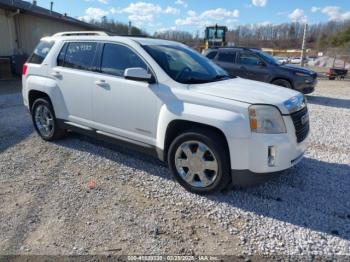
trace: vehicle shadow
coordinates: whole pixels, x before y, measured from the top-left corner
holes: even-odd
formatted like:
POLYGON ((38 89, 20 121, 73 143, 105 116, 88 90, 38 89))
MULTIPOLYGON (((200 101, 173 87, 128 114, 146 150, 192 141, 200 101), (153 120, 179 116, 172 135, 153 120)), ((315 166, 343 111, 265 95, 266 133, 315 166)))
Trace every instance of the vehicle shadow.
MULTIPOLYGON (((205 196, 209 200, 260 215, 316 231, 334 235, 350 241, 350 165, 329 163, 309 158, 305 158, 296 166, 284 172, 265 183, 255 187, 229 190, 218 194, 205 196)), ((143 170, 151 175, 173 180, 165 164, 150 156, 145 155, 90 138, 73 134, 69 138, 59 141, 59 145, 102 157, 137 170, 143 170), (108 147, 113 152, 103 147, 108 147)))
POLYGON ((350 240, 350 165, 330 163, 309 158, 304 158, 298 165, 282 173, 274 178, 259 186, 228 192, 225 196, 208 196, 210 198, 244 210, 302 227, 321 232, 335 235, 344 239, 350 240))
POLYGON ((5 95, 0 95, 0 153, 4 151, 10 147, 19 143, 30 135, 33 131, 30 117, 23 105, 20 94, 7 94, 5 95))
POLYGON ((306 97, 308 98, 307 99, 308 103, 313 104, 327 106, 339 108, 343 108, 348 109, 350 108, 350 100, 348 99, 344 99, 327 97, 310 95, 306 97))

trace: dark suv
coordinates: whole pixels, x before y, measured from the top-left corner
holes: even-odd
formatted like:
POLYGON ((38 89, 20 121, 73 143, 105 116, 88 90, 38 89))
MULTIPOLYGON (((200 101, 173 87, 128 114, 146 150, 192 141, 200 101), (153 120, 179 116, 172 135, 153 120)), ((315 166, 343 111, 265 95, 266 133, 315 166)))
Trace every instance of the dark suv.
POLYGON ((227 47, 229 48, 210 49, 205 51, 205 56, 213 61, 228 72, 232 76, 238 76, 240 77, 258 81, 266 82, 281 86, 294 89, 306 94, 313 92, 317 81, 317 75, 314 71, 301 67, 290 65, 285 65, 281 64, 272 56, 257 49, 237 47, 227 47))

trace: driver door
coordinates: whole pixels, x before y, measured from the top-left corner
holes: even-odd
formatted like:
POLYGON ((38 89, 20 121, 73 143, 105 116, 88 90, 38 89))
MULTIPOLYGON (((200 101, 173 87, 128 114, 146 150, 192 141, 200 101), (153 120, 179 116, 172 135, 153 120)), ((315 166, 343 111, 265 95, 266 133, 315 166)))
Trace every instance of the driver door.
POLYGON ((240 74, 239 74, 241 77, 253 80, 266 82, 268 80, 269 76, 269 70, 264 62, 258 56, 251 52, 245 51, 241 51, 243 52, 240 52, 238 57, 237 62, 239 68, 240 74))
POLYGON ((128 68, 140 67, 148 70, 148 67, 138 54, 125 45, 119 44, 105 43, 102 49, 100 61, 101 63, 100 74, 96 74, 95 85, 93 92, 93 109, 94 121, 97 127, 103 135, 126 137, 130 139, 148 144, 154 145, 155 141, 157 124, 157 111, 159 107, 159 100, 153 91, 158 85, 124 78, 124 71, 128 68))

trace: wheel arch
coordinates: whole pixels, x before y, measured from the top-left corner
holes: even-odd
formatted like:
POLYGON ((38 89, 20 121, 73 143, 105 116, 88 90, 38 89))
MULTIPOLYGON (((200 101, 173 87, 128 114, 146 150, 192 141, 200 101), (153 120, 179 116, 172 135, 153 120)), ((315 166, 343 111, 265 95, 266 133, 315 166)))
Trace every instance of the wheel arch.
POLYGON ((201 131, 205 132, 207 129, 209 132, 213 132, 220 136, 224 145, 224 151, 225 149, 227 153, 229 156, 229 147, 227 139, 223 131, 217 127, 210 125, 202 123, 187 120, 179 119, 175 119, 170 122, 167 127, 166 130, 165 134, 164 147, 162 158, 164 160, 168 159, 167 158, 168 151, 171 144, 174 139, 181 134, 191 131, 201 131))
POLYGON ((275 77, 270 81, 271 85, 274 81, 279 80, 284 80, 288 82, 289 82, 292 87, 293 90, 294 88, 294 84, 292 80, 286 77, 275 77))
POLYGON ((37 99, 42 98, 48 99, 52 106, 52 102, 50 97, 47 93, 37 90, 33 90, 35 89, 28 91, 28 99, 30 112, 32 109, 32 107, 34 103, 37 99))

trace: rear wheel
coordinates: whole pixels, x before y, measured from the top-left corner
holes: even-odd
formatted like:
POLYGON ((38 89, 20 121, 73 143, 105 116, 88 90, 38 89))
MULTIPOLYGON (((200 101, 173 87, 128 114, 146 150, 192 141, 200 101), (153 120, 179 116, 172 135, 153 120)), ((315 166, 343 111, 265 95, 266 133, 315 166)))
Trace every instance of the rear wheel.
POLYGON ((176 180, 185 188, 189 191, 195 193, 206 194, 219 191, 225 188, 230 183, 230 168, 228 154, 225 143, 223 142, 221 137, 214 132, 207 132, 201 131, 199 132, 189 132, 179 135, 172 143, 169 149, 168 156, 168 163, 171 171, 176 180))
POLYGON ((290 82, 284 79, 277 79, 273 81, 272 84, 284 87, 291 89, 293 88, 290 82))
POLYGON ((38 133, 44 140, 51 141, 61 138, 65 134, 65 130, 59 127, 53 108, 50 102, 45 98, 40 98, 35 100, 31 109, 33 123, 35 128, 38 133))

